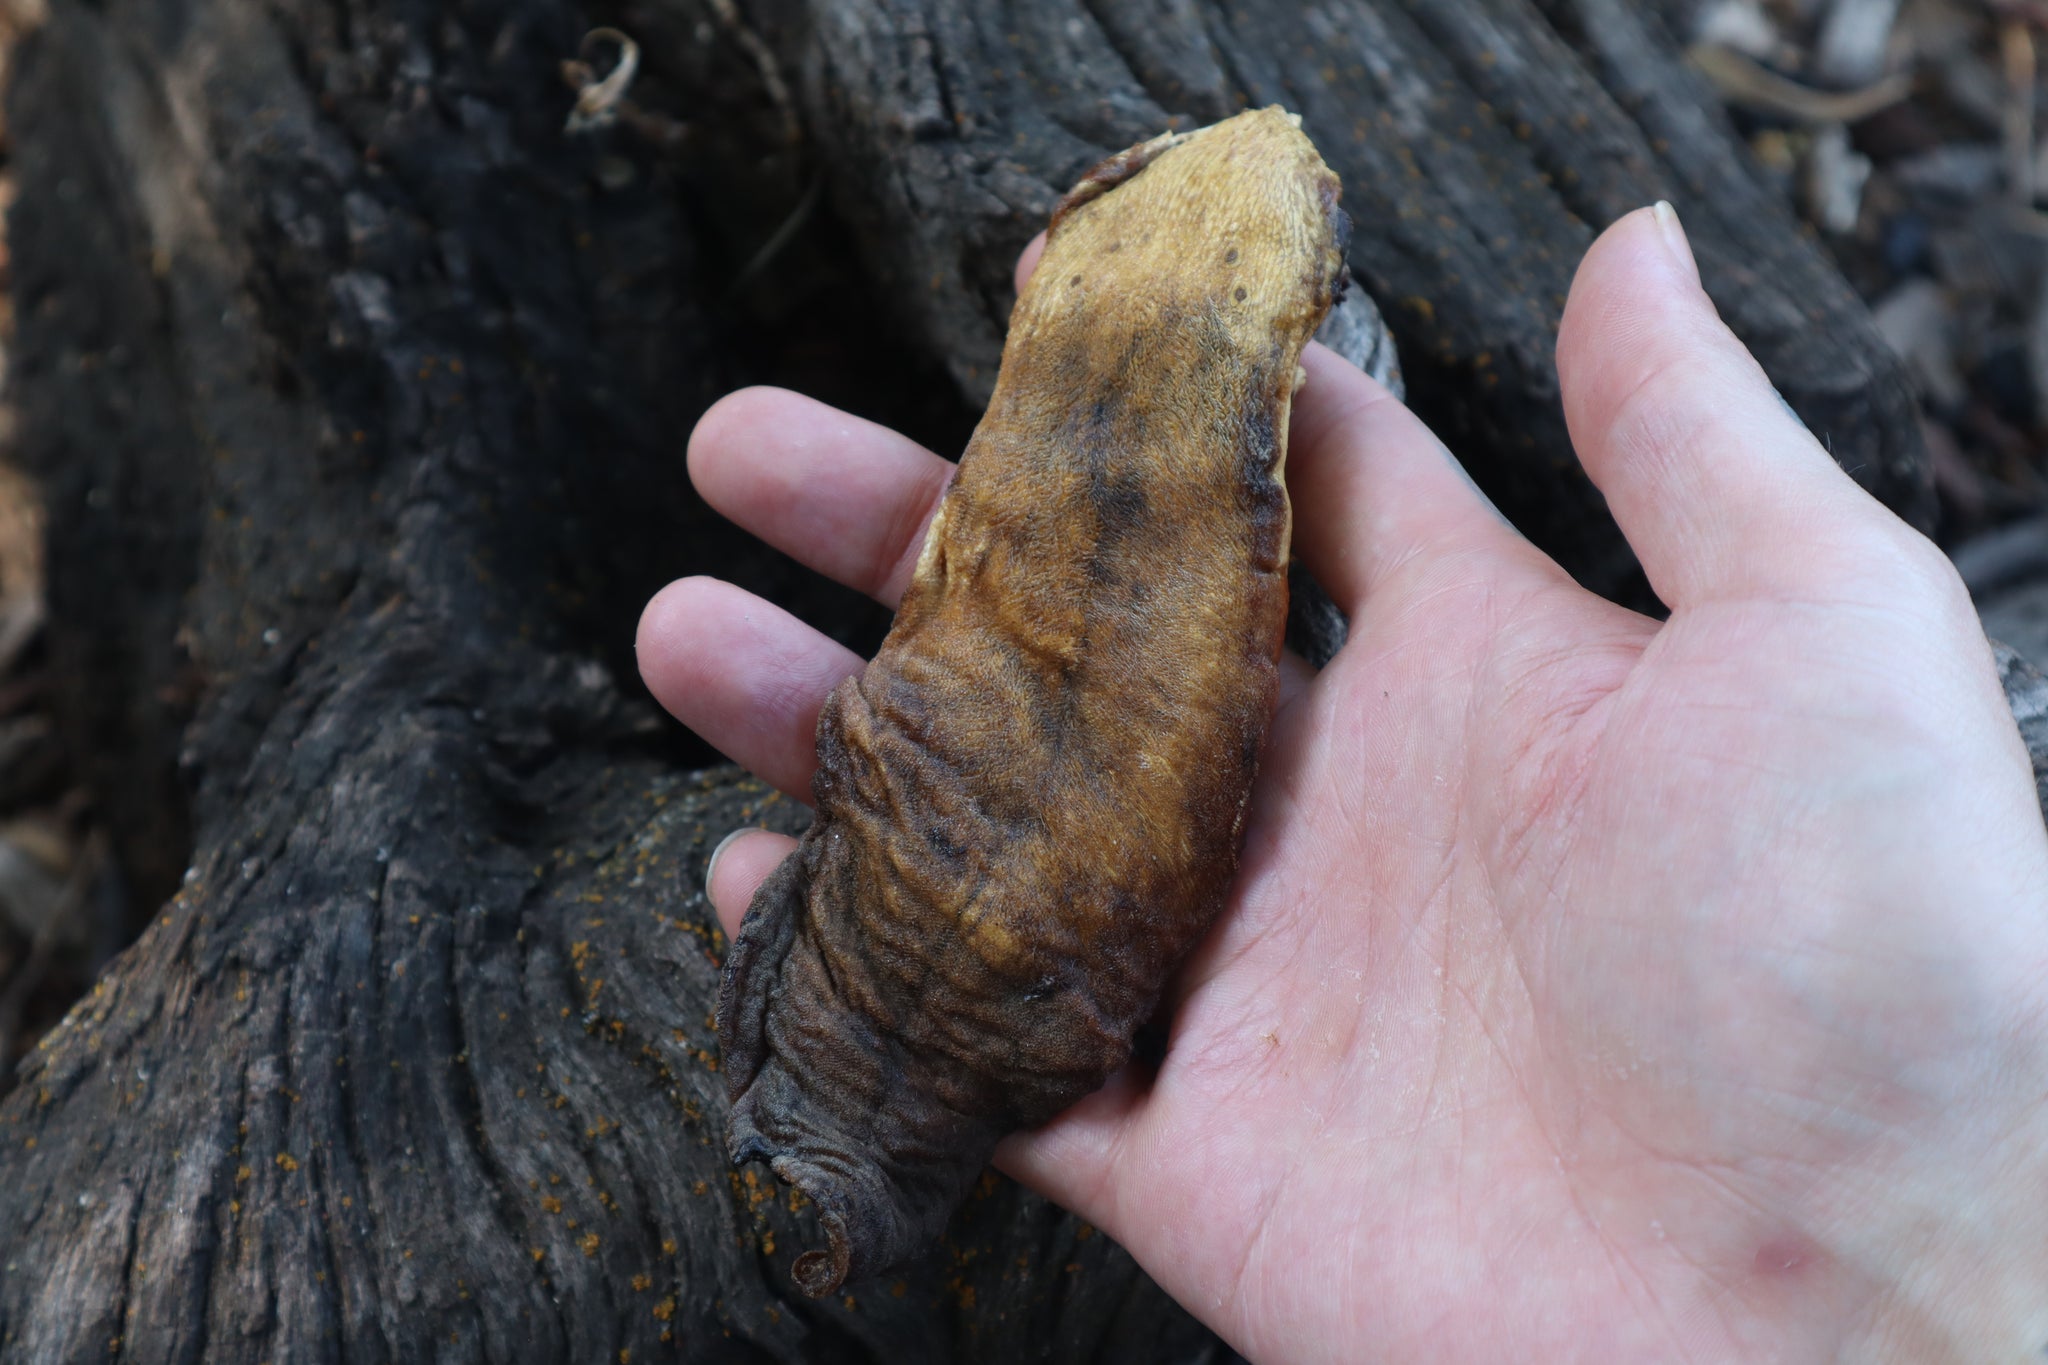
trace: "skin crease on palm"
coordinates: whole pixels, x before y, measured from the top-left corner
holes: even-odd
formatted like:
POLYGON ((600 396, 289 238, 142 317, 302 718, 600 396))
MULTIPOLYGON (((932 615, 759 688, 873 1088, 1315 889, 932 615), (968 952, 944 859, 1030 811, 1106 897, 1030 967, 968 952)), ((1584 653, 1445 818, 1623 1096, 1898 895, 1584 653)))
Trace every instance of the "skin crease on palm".
MULTIPOLYGON (((1645 209, 1607 231, 1580 267, 1557 356, 1573 440, 1672 614, 1662 625, 1588 595, 1495 514, 1427 429, 1373 382, 1317 346, 1293 417, 1289 462, 1298 552, 1353 619, 1351 642, 1321 674, 1290 662, 1229 907, 1172 991, 1167 1054, 1001 1150, 1002 1168, 1106 1229, 1188 1309, 1258 1362, 2040 1360, 2048 1333, 2048 845, 2024 753, 1966 592, 1937 550, 1860 491, 1788 412, 1707 301, 1674 216, 1645 209)), ((894 603, 951 466, 903 438, 790 393, 753 389, 720 402, 691 437, 689 472, 713 507, 822 572, 894 603)), ((646 609, 638 645, 647 685, 678 718, 775 785, 806 799, 818 706, 862 661, 767 603, 711 579, 672 584, 646 609)), ((754 832, 722 849, 709 891, 728 932, 791 840, 754 832)))

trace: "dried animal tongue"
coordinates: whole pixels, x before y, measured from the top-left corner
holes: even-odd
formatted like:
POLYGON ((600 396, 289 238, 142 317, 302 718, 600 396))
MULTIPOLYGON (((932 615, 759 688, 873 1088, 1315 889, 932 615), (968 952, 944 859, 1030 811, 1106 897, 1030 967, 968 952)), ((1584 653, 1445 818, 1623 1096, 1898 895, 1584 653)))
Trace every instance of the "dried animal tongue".
POLYGON ((1344 228, 1336 179, 1288 114, 1270 108, 1127 150, 1090 173, 1056 211, 1047 250, 1016 308, 995 393, 928 538, 894 627, 864 676, 840 685, 818 722, 817 822, 757 894, 727 962, 718 1015, 733 1103, 728 1140, 735 1160, 763 1159, 818 1205, 830 1243, 796 1262, 798 1284, 814 1296, 892 1266, 936 1237, 1005 1132, 1045 1122, 1117 1070, 1170 975, 1213 920, 1235 870, 1242 820, 1275 698, 1286 601, 1289 507, 1281 476, 1299 356, 1340 289, 1344 228))

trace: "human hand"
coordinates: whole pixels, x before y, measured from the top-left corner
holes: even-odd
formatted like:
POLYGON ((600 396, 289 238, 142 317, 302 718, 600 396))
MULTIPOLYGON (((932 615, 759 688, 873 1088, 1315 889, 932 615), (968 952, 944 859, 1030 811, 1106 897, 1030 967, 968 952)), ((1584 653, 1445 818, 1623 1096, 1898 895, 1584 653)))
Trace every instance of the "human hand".
MULTIPOLYGON (((1288 456, 1299 555, 1352 618, 1351 642, 1321 674, 1288 667, 1229 906, 1170 994, 1168 1052, 1001 1151, 1004 1169, 1105 1228, 1189 1309, 1258 1361, 2036 1359, 2048 1340, 2048 915, 2048 845, 2025 758, 1967 596, 1940 553, 1860 491, 1788 412, 1705 298, 1676 224, 1646 210, 1613 227, 1587 256, 1567 310, 1558 356, 1573 439, 1672 615, 1660 624, 1589 595, 1492 512, 1442 446, 1386 392, 1329 353, 1311 347, 1288 456)), ((692 436, 690 472, 711 505, 817 569, 894 604, 951 466, 899 437, 791 394, 755 389, 714 407, 692 436)), ((774 785, 807 800, 819 705, 862 661, 765 602, 698 578, 670 586, 647 609, 638 644, 647 684, 675 715, 774 785)), ((755 832, 725 848, 708 890, 729 932, 791 841, 755 832)))

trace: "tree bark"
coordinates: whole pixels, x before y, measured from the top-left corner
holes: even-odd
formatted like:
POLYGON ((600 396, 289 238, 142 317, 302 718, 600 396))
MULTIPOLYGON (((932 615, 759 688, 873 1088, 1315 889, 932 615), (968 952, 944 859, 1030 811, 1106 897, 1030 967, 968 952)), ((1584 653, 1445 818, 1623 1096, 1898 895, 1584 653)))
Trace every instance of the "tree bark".
POLYGON ((793 1293, 788 1264, 817 1231, 764 1176, 728 1170, 711 1014, 721 942, 698 886, 710 843, 749 820, 794 831, 807 817, 659 722, 631 678, 630 623, 653 586, 688 571, 736 577, 858 645, 881 620, 720 524, 687 490, 681 446, 703 405, 739 381, 776 377, 954 447, 995 370, 1014 257, 1064 187, 1104 151, 1256 101, 1294 106, 1345 179, 1357 273, 1387 307, 1414 394, 1507 509, 1594 587, 1640 598, 1631 559, 1568 452, 1549 353, 1572 267, 1600 224, 1661 194, 1679 200, 1721 306, 1852 473, 1911 518, 1927 515, 1926 470, 1905 385, 1846 287, 1766 190, 1652 21, 1602 0, 1338 0, 1306 8, 1268 2, 752 0, 740 12, 691 0, 628 0, 590 13, 564 0, 61 0, 22 56, 11 100, 22 194, 12 222, 23 454, 48 488, 54 653, 71 740, 84 755, 149 925, 0 1102, 0 1356, 8 1360, 1215 1360, 1229 1357, 1102 1236, 991 1176, 925 1262, 821 1305, 793 1293), (642 42, 646 71, 618 128, 571 138, 560 66, 594 23, 620 23, 642 42), (744 266, 787 217, 795 242, 750 275, 744 266), (821 174, 834 211, 805 225, 806 187, 821 174))

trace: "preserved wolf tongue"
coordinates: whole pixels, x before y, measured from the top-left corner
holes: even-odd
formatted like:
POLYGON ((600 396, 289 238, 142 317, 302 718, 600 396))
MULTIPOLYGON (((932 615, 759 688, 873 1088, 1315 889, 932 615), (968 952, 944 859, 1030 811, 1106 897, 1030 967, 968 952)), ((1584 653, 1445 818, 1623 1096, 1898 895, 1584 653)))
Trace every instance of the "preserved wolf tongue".
POLYGON ((1243 818, 1273 706, 1286 612, 1290 509, 1281 474, 1300 354, 1342 288, 1345 231, 1336 178, 1288 114, 1271 108, 1129 149, 1092 170, 1055 210, 1046 251, 1014 311, 995 394, 937 514, 892 630, 863 676, 838 687, 819 718, 816 823, 755 896, 728 959, 717 1015, 733 1102, 728 1141, 735 1161, 763 1159, 818 1206, 830 1246, 799 1257, 794 1277, 813 1296, 889 1268, 935 1239, 1005 1133, 1045 1122, 1119 1069, 1169 977, 1219 912, 1235 869, 1243 818))

